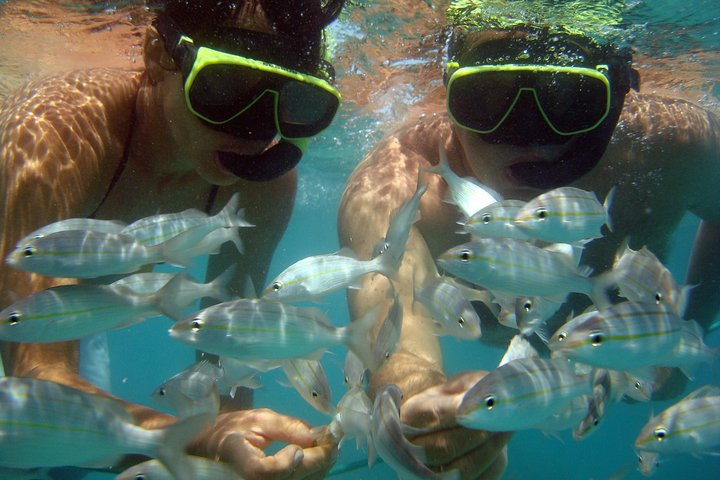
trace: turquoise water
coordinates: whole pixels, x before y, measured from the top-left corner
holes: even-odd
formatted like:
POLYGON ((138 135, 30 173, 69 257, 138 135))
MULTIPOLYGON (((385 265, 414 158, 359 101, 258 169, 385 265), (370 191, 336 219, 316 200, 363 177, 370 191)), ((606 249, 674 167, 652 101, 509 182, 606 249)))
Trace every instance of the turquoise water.
MULTIPOLYGON (((332 252, 338 249, 335 221, 339 201, 345 181, 354 167, 404 111, 404 103, 416 101, 431 84, 413 84, 412 75, 420 65, 431 63, 432 50, 421 50, 421 54, 397 60, 393 65, 410 79, 393 84, 391 92, 368 104, 346 103, 334 125, 315 140, 299 168, 300 182, 296 207, 286 234, 273 258, 269 274, 271 278, 293 263, 307 256, 332 252)), ((509 447, 509 464, 505 479, 639 479, 632 443, 640 428, 652 413, 666 408, 671 402, 653 402, 649 404, 618 404, 611 406, 603 425, 589 438, 576 443, 566 431, 555 438, 532 431, 516 433, 509 447)), ((638 54, 658 58, 691 55, 683 68, 704 72, 707 80, 697 101, 716 111, 720 96, 720 78, 717 74, 720 45, 720 3, 716 0, 637 0, 626 2, 632 6, 628 21, 643 28, 633 30, 638 54)), ((149 394, 163 381, 193 361, 194 353, 184 346, 170 340, 165 333, 169 324, 161 319, 153 319, 146 323, 109 334, 112 362, 112 392, 128 400, 150 405, 149 394)), ((382 8, 391 2, 375 2, 374 10, 366 0, 367 11, 358 10, 335 26, 338 54, 355 49, 362 39, 368 39, 368 48, 381 44, 380 39, 395 35, 413 40, 414 22, 424 21, 405 12, 400 20, 382 8)), ((316 426, 330 420, 308 406, 294 390, 279 385, 282 373, 272 372, 262 375, 263 387, 255 393, 255 405, 303 418, 316 426)), ((448 374, 467 369, 491 369, 503 352, 480 344, 442 338, 448 374)), ((720 479, 720 457, 667 456, 653 478, 720 479)), ((362 462, 367 456, 350 442, 342 449, 336 471, 350 464, 358 468, 331 477, 341 479, 393 479, 396 475, 381 463, 369 469, 362 462)), ((683 278, 696 220, 688 215, 676 235, 673 252, 668 265, 678 278, 683 278)), ((341 370, 345 351, 337 348, 322 358, 332 386, 335 402, 344 392, 341 370)), ((376 79, 376 58, 370 54, 353 61, 343 59, 336 64, 339 77, 357 75, 360 69, 368 72, 370 80, 376 79)), ((333 294, 321 306, 337 326, 348 322, 344 294, 333 294)), ((706 368, 688 386, 688 392, 706 383, 720 384, 719 376, 706 368)), ((113 7, 113 2, 93 2, 93 12, 113 7)), ((707 340, 712 346, 720 346, 720 332, 716 331, 707 340)), ((86 478, 106 479, 112 476, 94 473, 86 478)), ((194 272, 201 279, 199 266, 194 272)), ((428 2, 442 6, 447 2, 428 2)))

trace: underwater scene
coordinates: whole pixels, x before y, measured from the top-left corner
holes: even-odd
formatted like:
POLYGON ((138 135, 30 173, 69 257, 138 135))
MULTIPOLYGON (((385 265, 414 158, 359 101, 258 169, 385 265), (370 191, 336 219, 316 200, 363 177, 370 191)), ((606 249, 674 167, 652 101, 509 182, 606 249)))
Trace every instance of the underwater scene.
MULTIPOLYGON (((536 388, 530 396, 545 396, 545 402, 514 411, 503 479, 720 479, 720 316, 716 316, 705 336, 682 319, 686 297, 693 287, 684 282, 699 218, 687 212, 674 232, 662 263, 649 249, 619 248, 612 277, 582 269, 581 250, 611 227, 612 192, 605 200, 588 191, 555 189, 561 214, 591 219, 581 232, 543 235, 523 224, 516 209, 510 225, 522 235, 511 240, 481 239, 449 250, 437 259, 438 270, 463 280, 447 283, 486 306, 481 325, 483 336, 498 322, 524 333, 531 342, 513 341, 523 352, 508 352, 509 338, 497 342, 438 329, 446 376, 470 370, 498 371, 513 363, 539 375, 552 369, 552 378, 516 388, 536 388), (591 322, 608 322, 639 343, 622 344, 610 356, 596 360, 595 347, 608 340, 587 326, 560 322, 551 327, 521 324, 521 305, 555 293, 535 286, 554 282, 545 275, 555 268, 573 272, 551 316, 571 291, 588 295, 601 311, 572 312, 573 322, 584 315, 591 322), (491 287, 472 280, 478 271, 465 271, 466 259, 488 256, 505 271, 512 269, 493 249, 508 243, 525 264, 518 277, 529 285, 522 299, 487 296, 491 287), (682 424, 677 432, 690 446, 685 451, 637 454, 641 431, 662 443, 671 433, 647 423, 667 410, 682 424), (657 364, 674 367, 684 388, 668 399, 650 399, 657 364), (619 288, 621 303, 604 305, 596 282, 583 283, 591 276, 610 280, 601 287, 619 288), (598 367, 569 370, 567 361, 551 363, 550 352, 598 367), (591 329, 590 341, 573 351, 569 340, 591 329), (558 425, 528 420, 546 407, 558 425), (578 397, 581 412, 558 413, 555 401, 568 408, 578 397), (532 246, 530 238, 563 247, 562 251, 532 246), (565 257, 558 265, 532 262, 565 257), (636 313, 635 301, 652 312, 636 313), (567 393, 571 380, 584 385, 567 393)), ((273 254, 263 285, 253 285, 261 297, 220 309, 218 317, 228 319, 236 309, 273 316, 276 301, 269 299, 306 272, 293 272, 292 267, 311 269, 308 278, 330 270, 329 263, 302 267, 304 262, 349 262, 338 237, 338 217, 346 181, 364 157, 402 122, 422 116, 422 101, 443 90, 448 38, 445 28, 449 4, 478 5, 482 1, 418 0, 348 0, 338 19, 328 27, 325 38, 342 102, 333 123, 312 140, 297 168, 298 188, 289 223, 273 254)), ((21 231, 22 241, 8 247, 1 266, 57 277, 89 278, 116 273, 128 276, 146 263, 155 263, 154 290, 119 279, 113 291, 148 297, 161 290, 172 306, 162 298, 139 314, 145 321, 120 320, 88 332, 69 324, 61 337, 28 329, 27 337, 11 337, 23 300, 10 295, 16 308, 1 303, 0 338, 5 341, 61 341, 81 338, 80 374, 123 400, 187 418, 166 396, 170 379, 196 363, 196 346, 219 345, 221 340, 211 338, 206 345, 192 335, 215 320, 198 314, 201 296, 229 301, 220 276, 213 284, 202 284, 208 259, 226 241, 242 248, 245 227, 242 198, 232 197, 225 206, 216 204, 217 216, 188 215, 174 234, 177 247, 117 270, 119 259, 95 275, 82 260, 63 266, 28 263, 52 235, 80 227, 58 226, 41 232, 21 231), (240 234, 215 235, 215 241, 200 243, 206 233, 240 230, 240 234)), ((487 11, 497 15, 532 15, 551 5, 564 11, 563 16, 597 17, 598 31, 631 49, 641 91, 696 104, 720 119, 720 3, 715 0, 634 0, 616 1, 487 0, 487 11), (603 5, 616 8, 617 19, 603 16, 603 5), (505 11, 502 4, 523 4, 505 11)), ((154 15, 142 0, 106 1, 0 0, 0 105, 20 87, 43 76, 96 67, 139 69, 143 63, 143 36, 154 15)), ((264 364, 238 382, 216 386, 225 395, 241 384, 252 388, 253 405, 305 420, 314 427, 338 428, 338 403, 349 390, 346 356, 350 350, 368 362, 383 363, 377 353, 360 347, 345 327, 351 322, 346 292, 355 280, 317 294, 280 297, 282 315, 297 316, 333 331, 331 340, 310 334, 260 347, 297 349, 296 358, 313 358, 312 373, 292 373, 302 362, 264 364), (313 376, 318 383, 307 390, 307 380, 313 376)), ((436 478, 424 470, 401 470, 380 446, 369 467, 368 438, 346 438, 327 477, 338 480, 436 478)), ((5 415, 0 424, 0 443, 7 451, 0 455, 0 479, 112 479, 120 473, 98 467, 37 469, 25 462, 19 471, 10 459, 17 453, 3 424, 16 420, 5 415)), ((155 235, 168 220, 157 216, 134 223, 81 224, 99 234, 155 235)), ((473 426, 479 402, 490 411, 495 397, 475 392, 479 399, 463 399, 464 421, 473 426)), ((353 276, 392 274, 392 268, 378 261, 371 266, 353 264, 353 276)), ((77 308, 96 308, 105 292, 89 289, 77 295, 77 308)), ((103 248, 105 240, 86 233, 78 243, 95 252, 103 248)), ((452 187, 462 179, 441 169, 442 163, 430 172, 452 187)), ((379 258, 399 253, 387 233, 379 258)), ((473 215, 467 211, 457 228, 470 230, 473 215)), ((402 205, 414 207, 404 228, 410 229, 418 206, 409 200, 402 205)), ((512 206, 531 211, 546 198, 512 206)), ((501 200, 489 189, 482 208, 501 200)), ((373 423, 372 399, 360 416, 373 423)), ((58 447, 52 456, 72 455, 72 446, 58 447)), ((710 166, 720 170, 720 150, 715 150, 710 166)), ((8 405, 20 394, 9 391, 0 394, 8 405)), ((212 350, 223 360, 233 345, 212 350)), ((654 192, 672 204, 673 191, 654 192)), ((116 316, 131 315, 124 303, 116 316)), ((447 199, 462 210, 460 198, 447 199)), ((652 171, 639 181, 652 183, 652 171)), ((279 451, 284 445, 272 445, 269 452, 279 451)), ((216 479, 234 478, 218 472, 216 479)), ((456 478, 446 472, 437 478, 456 478)))

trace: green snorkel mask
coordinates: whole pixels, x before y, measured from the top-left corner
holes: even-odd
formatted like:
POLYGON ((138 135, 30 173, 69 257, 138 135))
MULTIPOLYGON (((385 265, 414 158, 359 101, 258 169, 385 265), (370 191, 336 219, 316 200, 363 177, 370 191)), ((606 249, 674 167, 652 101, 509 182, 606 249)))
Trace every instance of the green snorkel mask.
POLYGON ((341 99, 339 92, 332 86, 332 67, 323 63, 319 70, 316 63, 308 60, 302 42, 277 35, 237 29, 217 29, 211 37, 200 39, 201 46, 184 34, 168 16, 162 14, 153 24, 165 42, 166 48, 183 75, 185 100, 188 109, 209 127, 241 138, 270 141, 279 135, 279 141, 259 155, 242 155, 221 151, 220 160, 223 166, 239 177, 251 180, 262 181, 276 178, 293 168, 299 161, 310 139, 329 126, 338 110, 341 99))
POLYGON ((621 114, 626 94, 632 88, 639 89, 639 76, 631 65, 631 49, 616 47, 623 44, 623 2, 611 0, 453 0, 447 11, 451 31, 445 73, 447 111, 457 127, 475 133, 483 142, 524 147, 568 144, 558 158, 516 163, 508 167, 514 179, 527 186, 544 189, 570 184, 594 168, 606 150, 621 114))

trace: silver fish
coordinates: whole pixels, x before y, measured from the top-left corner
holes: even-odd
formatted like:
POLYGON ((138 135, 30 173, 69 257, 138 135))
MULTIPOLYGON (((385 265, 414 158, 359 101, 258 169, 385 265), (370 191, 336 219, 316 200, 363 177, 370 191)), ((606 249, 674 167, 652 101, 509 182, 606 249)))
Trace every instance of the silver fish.
POLYGON ((294 359, 285 360, 281 362, 283 370, 286 376, 298 393, 312 406, 320 412, 329 415, 332 407, 332 395, 330 385, 324 369, 319 360, 298 358, 294 359))
POLYGON ((663 303, 671 307, 674 313, 679 316, 683 316, 687 301, 687 296, 691 287, 687 286, 680 288, 672 274, 651 251, 644 247, 636 251, 625 245, 616 256, 613 268, 613 275, 620 291, 620 295, 633 302, 654 302, 663 303))
POLYGON ((409 198, 392 213, 389 222, 388 228, 384 237, 373 249, 373 257, 386 252, 393 260, 392 264, 396 270, 400 267, 411 227, 415 223, 421 219, 419 207, 421 199, 427 189, 427 182, 421 171, 419 171, 416 192, 409 198))
POLYGON ((369 448, 371 440, 370 436, 372 408, 372 402, 364 390, 359 387, 352 387, 345 393, 336 406, 333 419, 328 427, 329 431, 340 444, 347 438, 356 438, 356 447, 360 448, 364 443, 369 448))
POLYGON ((459 478, 459 470, 453 470, 441 473, 434 472, 425 465, 426 457, 424 448, 413 444, 405 438, 399 412, 402 394, 398 387, 394 385, 384 385, 376 394, 372 412, 371 436, 373 445, 379 457, 392 468, 401 478, 414 479, 452 479, 459 478))
POLYGON ((369 261, 361 260, 348 248, 342 248, 338 253, 306 257, 290 266, 277 276, 262 292, 262 297, 269 300, 294 301, 300 301, 304 300, 315 301, 320 297, 341 289, 352 287, 366 273, 378 272, 392 279, 395 275, 392 258, 386 254, 381 255, 369 261))
POLYGON ((374 325, 377 309, 373 309, 362 318, 345 327, 335 328, 318 308, 299 307, 264 299, 238 299, 208 307, 185 319, 174 324, 170 331, 170 337, 209 353, 245 360, 270 359, 311 358, 334 345, 343 344, 354 352, 369 368, 374 369, 375 365, 368 335, 374 325))
POLYGON ((493 431, 509 431, 533 428, 568 405, 577 397, 592 394, 591 376, 587 374, 578 374, 565 359, 544 359, 536 357, 514 359, 494 369, 479 381, 465 394, 456 414, 458 423, 468 428, 493 431))
POLYGON ((107 233, 120 233, 127 225, 123 222, 111 220, 102 220, 90 218, 72 218, 54 222, 44 226, 30 233, 17 242, 23 244, 28 242, 35 238, 40 238, 58 232, 73 230, 89 230, 107 233))
POLYGON ((641 430, 635 441, 635 446, 638 450, 654 452, 662 454, 687 453, 699 454, 708 453, 720 454, 720 388, 716 386, 706 385, 691 393, 681 400, 649 420, 641 430))
POLYGON ((0 411, 0 466, 15 468, 53 467, 70 465, 79 466, 98 465, 102 462, 111 462, 126 454, 138 454, 157 458, 180 480, 192 480, 183 449, 198 432, 211 424, 214 417, 203 415, 186 418, 164 429, 148 430, 135 425, 133 417, 116 400, 87 393, 57 383, 31 378, 5 377, 0 379, 0 403, 3 407, 0 411))
POLYGON ((530 237, 520 229, 515 226, 514 221, 521 208, 525 205, 525 202, 518 200, 501 200, 481 209, 475 213, 465 222, 464 227, 467 232, 474 236, 484 238, 501 238, 506 237, 526 240, 530 237))
POLYGON ((575 360, 602 368, 621 370, 630 370, 654 366, 676 366, 678 359, 673 357, 673 349, 677 346, 685 331, 691 324, 679 318, 665 304, 647 303, 621 302, 598 312, 589 312, 576 317, 560 327, 552 336, 548 345, 550 349, 575 360))
POLYGON ((355 387, 365 388, 367 383, 367 378, 366 374, 367 370, 360 359, 350 350, 348 350, 346 356, 343 370, 344 376, 344 382, 348 389, 351 389, 355 387))
POLYGON ((449 165, 448 158, 442 143, 439 146, 439 163, 435 166, 428 168, 427 171, 442 176, 448 186, 450 196, 449 201, 457 206, 464 215, 465 218, 469 218, 474 214, 485 207, 502 199, 500 195, 488 187, 481 185, 476 179, 462 178, 455 174, 449 165))
POLYGON ((376 365, 383 365, 388 358, 393 354, 399 342, 402 328, 403 314, 403 309, 401 299, 396 293, 394 297, 393 302, 377 334, 373 350, 376 365))
MULTIPOLYGON (((449 277, 439 276, 430 280, 420 288, 414 288, 414 299, 424 306, 437 325, 439 335, 449 335, 459 338, 476 339, 481 336, 481 328, 480 319, 475 309, 465 295, 468 290, 461 287, 449 277)), ((490 293, 477 291, 477 294, 485 293, 485 303, 490 303, 490 293)))
POLYGON ((242 387, 253 389, 260 388, 261 382, 257 377, 259 373, 263 373, 281 367, 280 361, 262 360, 244 361, 225 356, 221 356, 219 362, 220 367, 222 370, 222 375, 218 380, 218 388, 221 394, 228 394, 231 398, 235 397, 237 388, 242 387))
POLYGON ((606 276, 588 277, 590 270, 586 268, 578 268, 567 255, 541 248, 520 240, 508 238, 479 239, 456 246, 441 254, 437 261, 438 265, 445 270, 467 281, 493 291, 509 292, 518 295, 551 297, 572 292, 587 294, 599 306, 606 306, 609 302, 605 293, 607 281, 606 276))
POLYGON ((188 417, 203 413, 217 415, 220 407, 220 399, 216 383, 222 372, 218 367, 206 360, 201 360, 188 368, 171 377, 156 388, 150 397, 157 405, 175 412, 182 417, 188 417))
MULTIPOLYGON (((242 480, 241 476, 235 472, 229 464, 202 457, 190 456, 188 463, 190 468, 189 475, 195 480, 242 480)), ((133 466, 127 469, 118 475, 114 480, 174 480, 175 478, 158 460, 152 459, 133 466)))
POLYGON ((612 232, 612 225, 610 221, 609 210, 615 190, 611 190, 607 196, 604 204, 600 204, 595 193, 572 187, 560 187, 544 193, 531 200, 520 210, 513 223, 531 237, 548 242, 558 242, 569 243, 602 237, 601 227, 606 224, 612 232))
MULTIPOLYGON (((237 265, 232 265, 212 281, 207 283, 199 283, 195 281, 186 274, 180 278, 178 287, 174 292, 173 298, 168 298, 167 302, 172 304, 178 309, 185 308, 202 298, 210 298, 220 301, 230 300, 232 296, 227 287, 237 270, 237 265)), ((142 297, 150 297, 154 295, 179 274, 174 273, 156 272, 144 272, 131 275, 121 278, 108 286, 120 293, 125 293, 129 290, 135 295, 142 297)))
POLYGON ((111 329, 126 327, 164 313, 164 296, 174 297, 174 292, 182 281, 182 277, 177 277, 153 295, 140 297, 128 292, 122 293, 108 286, 83 284, 57 286, 43 290, 21 299, 0 312, 0 339, 16 342, 54 342, 78 339, 111 329))
POLYGON ((217 229, 225 227, 249 227, 253 226, 243 219, 243 210, 238 210, 239 193, 235 193, 222 210, 214 216, 210 216, 203 212, 196 209, 191 209, 178 213, 152 215, 138 220, 125 227, 121 232, 132 236, 140 243, 144 245, 158 245, 190 230, 198 230, 198 240, 217 229))
POLYGON ((182 266, 189 266, 192 258, 186 251, 190 246, 195 245, 201 238, 195 238, 197 231, 189 231, 162 244, 154 246, 144 246, 129 235, 121 233, 116 234, 93 231, 69 230, 54 233, 18 244, 6 259, 6 263, 14 268, 49 276, 80 278, 93 278, 109 275, 135 272, 145 265, 164 262, 182 266))

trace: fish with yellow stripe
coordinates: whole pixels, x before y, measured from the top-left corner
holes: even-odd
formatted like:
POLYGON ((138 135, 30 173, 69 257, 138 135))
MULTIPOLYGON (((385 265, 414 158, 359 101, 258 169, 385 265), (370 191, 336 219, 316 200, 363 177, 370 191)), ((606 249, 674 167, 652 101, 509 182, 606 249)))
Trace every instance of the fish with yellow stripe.
POLYGON ((557 329, 550 339, 548 346, 554 354, 559 354, 598 367, 619 370, 632 370, 654 366, 683 367, 694 361, 712 361, 715 355, 708 347, 705 355, 702 354, 704 344, 698 345, 691 342, 703 342, 696 322, 683 320, 675 314, 670 306, 660 303, 649 303, 623 302, 599 311, 590 311, 572 319, 557 329))
POLYGON ((213 423, 215 415, 199 415, 180 420, 167 428, 151 430, 137 426, 133 417, 117 400, 95 395, 53 382, 26 377, 2 377, 0 381, 0 452, 0 467, 27 469, 40 467, 73 466, 108 466, 127 454, 138 454, 158 459, 171 471, 177 480, 192 480, 184 448, 200 431, 213 423))
POLYGON ((354 352, 369 369, 374 370, 376 365, 369 337, 370 331, 375 323, 378 308, 373 308, 361 318, 344 327, 335 327, 321 310, 311 307, 302 307, 265 299, 240 298, 208 307, 174 324, 170 331, 172 338, 206 352, 243 360, 307 358, 316 358, 331 346, 342 344, 354 352))
POLYGON ((615 190, 611 189, 602 205, 599 201, 595 193, 572 187, 560 187, 544 193, 527 202, 519 211, 514 221, 514 225, 532 238, 552 243, 569 243, 603 237, 601 226, 606 225, 612 232, 612 225, 609 212, 615 190))
POLYGON ((695 454, 720 454, 720 387, 710 385, 706 385, 694 391, 678 402, 652 418, 644 425, 635 441, 635 447, 641 452, 654 452, 660 454, 688 453, 695 454))

